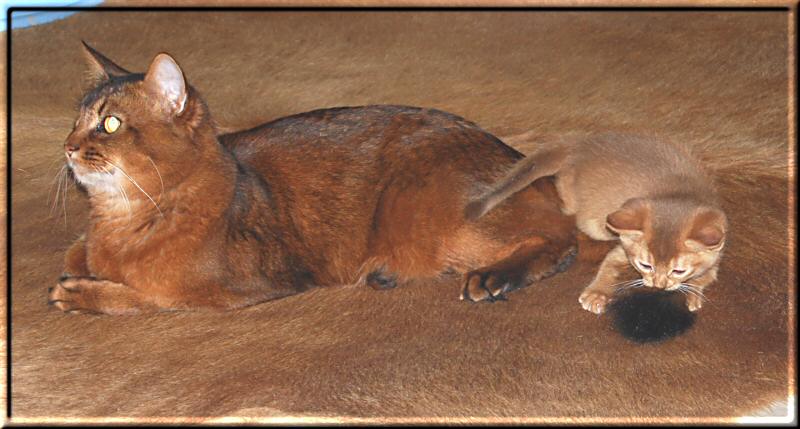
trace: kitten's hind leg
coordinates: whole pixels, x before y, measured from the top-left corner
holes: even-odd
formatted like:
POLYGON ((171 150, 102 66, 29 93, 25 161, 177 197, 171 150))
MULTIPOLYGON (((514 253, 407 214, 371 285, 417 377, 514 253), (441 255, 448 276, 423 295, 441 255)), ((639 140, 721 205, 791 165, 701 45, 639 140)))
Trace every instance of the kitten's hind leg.
POLYGON ((618 245, 607 254, 600 267, 593 281, 587 286, 579 297, 579 301, 581 305, 585 310, 598 314, 605 312, 607 305, 612 301, 612 296, 616 290, 616 282, 622 269, 629 264, 624 250, 621 245, 618 245))
POLYGON ((58 284, 49 290, 48 303, 65 312, 76 313, 85 313, 119 315, 127 315, 157 311, 157 306, 145 298, 142 293, 126 285, 109 281, 96 279, 92 277, 65 277, 60 280, 58 284))

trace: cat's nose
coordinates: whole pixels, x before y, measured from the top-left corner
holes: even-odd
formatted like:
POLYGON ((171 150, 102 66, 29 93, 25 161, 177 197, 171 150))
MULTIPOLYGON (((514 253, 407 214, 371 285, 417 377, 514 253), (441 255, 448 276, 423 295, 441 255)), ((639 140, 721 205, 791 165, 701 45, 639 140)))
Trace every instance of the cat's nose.
POLYGON ((79 146, 76 144, 71 143, 67 142, 65 145, 65 152, 67 157, 70 158, 72 157, 73 153, 77 152, 79 150, 79 146))

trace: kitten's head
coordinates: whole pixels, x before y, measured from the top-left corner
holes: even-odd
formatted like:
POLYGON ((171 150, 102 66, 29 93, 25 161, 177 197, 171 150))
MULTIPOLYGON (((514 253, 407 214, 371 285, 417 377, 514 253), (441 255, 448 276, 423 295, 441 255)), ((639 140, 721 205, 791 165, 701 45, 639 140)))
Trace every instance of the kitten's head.
POLYGON ((607 227, 619 235, 620 241, 630 262, 641 275, 646 286, 669 290, 677 289, 682 283, 691 285, 691 280, 703 274, 718 263, 725 241, 727 223, 725 214, 719 209, 683 199, 648 199, 636 198, 628 201, 618 210, 607 216, 607 227))
POLYGON ((92 194, 110 201, 124 202, 129 208, 131 203, 148 198, 157 198, 172 186, 180 182, 192 169, 193 164, 202 157, 208 146, 216 142, 207 107, 192 88, 187 84, 180 68, 173 58, 163 53, 155 56, 146 73, 130 73, 84 43, 84 49, 93 79, 94 87, 85 94, 81 102, 79 115, 65 143, 67 162, 77 180, 92 194))

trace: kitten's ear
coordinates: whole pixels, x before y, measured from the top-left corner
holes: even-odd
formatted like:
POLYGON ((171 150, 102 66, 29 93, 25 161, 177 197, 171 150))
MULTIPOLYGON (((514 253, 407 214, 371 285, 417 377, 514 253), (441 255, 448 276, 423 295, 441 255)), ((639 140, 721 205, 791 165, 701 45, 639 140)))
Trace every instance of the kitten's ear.
POLYGON ((90 69, 90 74, 95 81, 103 81, 107 80, 111 77, 123 76, 129 74, 130 72, 119 66, 97 51, 90 46, 85 41, 81 41, 83 47, 83 51, 90 69))
POLYGON ((697 211, 690 223, 690 229, 685 242, 686 246, 698 250, 720 250, 724 245, 727 226, 727 220, 725 215, 722 211, 712 208, 705 208, 697 211))
POLYGON ((627 201, 620 209, 608 215, 606 219, 606 226, 612 231, 618 234, 622 238, 628 238, 635 239, 641 237, 644 233, 644 227, 650 213, 650 206, 644 199, 636 198, 627 201))
POLYGON ((144 79, 144 84, 147 89, 160 100, 162 106, 170 113, 174 115, 180 114, 184 109, 187 96, 187 90, 185 80, 181 69, 172 57, 165 53, 160 53, 155 57, 150 66, 144 79))

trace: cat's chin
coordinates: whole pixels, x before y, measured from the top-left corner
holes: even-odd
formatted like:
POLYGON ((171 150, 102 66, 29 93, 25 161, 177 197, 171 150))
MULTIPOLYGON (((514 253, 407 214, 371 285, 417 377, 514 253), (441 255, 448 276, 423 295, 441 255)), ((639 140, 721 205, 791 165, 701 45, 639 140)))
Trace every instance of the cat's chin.
POLYGON ((116 195, 120 193, 120 187, 119 180, 115 171, 106 172, 98 171, 93 171, 79 164, 70 163, 69 166, 76 180, 88 190, 92 194, 103 194, 116 195))

